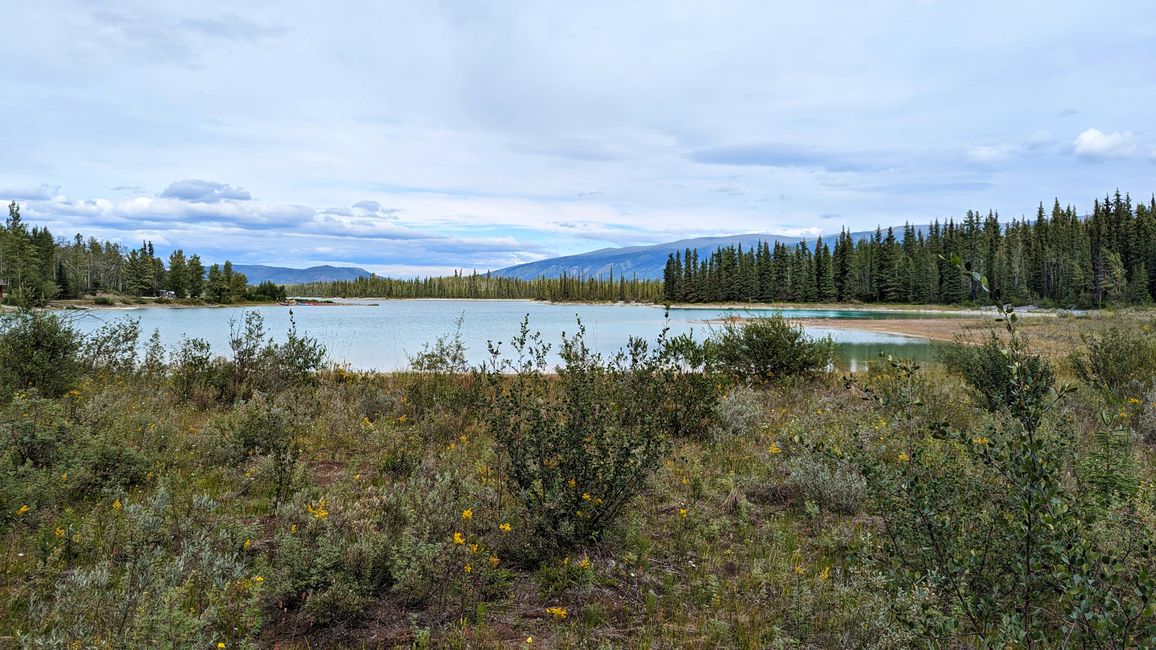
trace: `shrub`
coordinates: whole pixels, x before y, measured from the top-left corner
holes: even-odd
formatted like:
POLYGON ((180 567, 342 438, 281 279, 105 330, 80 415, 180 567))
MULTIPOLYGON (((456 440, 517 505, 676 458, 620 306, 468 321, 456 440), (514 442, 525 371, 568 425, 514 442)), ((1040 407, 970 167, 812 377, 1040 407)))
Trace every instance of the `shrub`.
POLYGON ((800 489, 807 499, 829 511, 842 514, 855 514, 861 511, 867 492, 867 483, 862 475, 843 464, 830 460, 805 455, 792 459, 789 464, 790 480, 800 489))
POLYGON ((216 513, 217 504, 208 498, 195 498, 189 503, 178 503, 163 489, 143 503, 126 503, 121 510, 113 511, 85 533, 103 537, 117 551, 101 558, 101 562, 60 573, 55 590, 31 597, 28 619, 32 627, 17 631, 21 647, 86 647, 90 645, 120 647, 201 647, 207 639, 227 641, 230 648, 259 624, 257 602, 263 585, 249 571, 227 520, 216 513))
POLYGON ((171 385, 178 400, 198 404, 203 406, 220 399, 224 391, 228 370, 222 360, 213 355, 209 343, 201 339, 183 339, 172 355, 171 385))
POLYGON ((140 333, 140 319, 126 318, 107 323, 85 338, 79 354, 80 363, 92 372, 103 372, 113 374, 125 374, 133 372, 136 368, 138 344, 140 333))
POLYGON ((278 513, 281 526, 274 537, 266 603, 294 611, 308 625, 333 625, 354 619, 373 603, 391 582, 387 560, 389 535, 373 526, 375 519, 370 512, 344 512, 354 504, 336 504, 324 497, 316 498, 301 492, 295 499, 282 505, 278 513))
POLYGON ((941 355, 941 359, 946 369, 962 377, 972 388, 975 395, 991 412, 1011 408, 1019 401, 1038 403, 1052 390, 1055 382, 1055 374, 1051 364, 1042 356, 1030 353, 1026 340, 1020 334, 1005 342, 992 330, 981 345, 969 345, 960 340, 947 347, 941 355))
POLYGON ((749 319, 743 322, 728 320, 708 342, 707 349, 709 358, 715 368, 741 381, 764 382, 788 377, 811 376, 830 368, 834 357, 834 344, 829 337, 815 339, 806 335, 802 326, 791 323, 779 315, 749 319))
POLYGON ((543 374, 550 345, 542 343, 539 334, 530 335, 526 319, 512 345, 517 354, 517 362, 503 361, 492 346, 492 362, 485 368, 490 400, 487 420, 503 454, 509 459, 508 479, 530 517, 538 546, 527 550, 529 557, 540 557, 569 546, 588 542, 600 536, 639 492, 663 456, 667 445, 666 419, 653 406, 662 401, 662 376, 658 355, 648 353, 646 343, 633 339, 629 348, 608 361, 586 348, 582 324, 575 336, 563 339, 556 379, 543 374))
POLYGON ((238 410, 231 437, 244 455, 269 457, 272 465, 274 491, 273 500, 274 508, 289 495, 299 454, 297 437, 299 428, 291 414, 286 409, 270 404, 260 393, 238 410))
POLYGON ((77 333, 54 314, 43 312, 23 312, 0 320, 0 401, 9 397, 14 391, 34 388, 47 397, 60 397, 73 387, 81 371, 76 357, 81 342, 77 333))
POLYGON ((10 458, 13 466, 28 465, 37 468, 49 467, 58 463, 74 443, 75 437, 65 418, 61 408, 53 401, 33 396, 18 396, 0 418, 0 447, 10 458))
POLYGON ((712 432, 715 438, 748 436, 756 432, 766 419, 765 397, 758 391, 747 386, 738 386, 719 401, 716 415, 712 428, 712 432))
POLYGON ((1134 398, 1138 404, 1134 404, 1137 408, 1138 412, 1136 415, 1136 430, 1144 440, 1150 444, 1156 443, 1156 387, 1149 392, 1145 398, 1134 398))
POLYGON ((138 450, 102 439, 93 440, 89 447, 83 450, 80 460, 81 466, 76 478, 75 491, 78 495, 86 495, 96 492, 115 493, 145 483, 149 470, 149 460, 138 450))
POLYGON ((1143 327, 1129 327, 1113 326, 1099 336, 1085 334, 1082 338, 1086 349, 1072 353, 1070 360, 1078 376, 1084 381, 1094 386, 1104 387, 1118 394, 1140 395, 1150 389, 1156 381, 1156 332, 1148 331, 1143 327))
POLYGON ((115 301, 109 296, 100 295, 93 298, 93 305, 104 306, 111 306, 115 304, 115 301))

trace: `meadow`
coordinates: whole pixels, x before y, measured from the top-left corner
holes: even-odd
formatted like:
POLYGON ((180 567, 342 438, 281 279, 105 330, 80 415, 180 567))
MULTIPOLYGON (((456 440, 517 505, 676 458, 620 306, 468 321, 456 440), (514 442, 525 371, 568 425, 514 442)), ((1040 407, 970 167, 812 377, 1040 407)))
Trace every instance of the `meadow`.
POLYGON ((1138 647, 1156 644, 1152 447, 1156 439, 1156 314, 1146 309, 1018 320, 1012 311, 984 328, 966 330, 940 363, 922 365, 884 357, 866 373, 829 372, 832 347, 778 318, 731 324, 704 342, 682 336, 634 343, 612 359, 590 352, 579 333, 564 341, 543 341, 527 328, 481 364, 470 366, 453 336, 432 341, 405 373, 354 372, 329 365, 318 342, 294 332, 277 344, 252 313, 234 328, 228 357, 216 357, 195 340, 167 350, 156 341, 140 348, 140 330, 127 320, 81 338, 47 312, 7 316, 0 335, 0 533, 5 542, 0 590, 0 633, 4 644, 30 648, 609 647, 1138 647), (547 344, 564 359, 557 369, 546 364, 547 344))

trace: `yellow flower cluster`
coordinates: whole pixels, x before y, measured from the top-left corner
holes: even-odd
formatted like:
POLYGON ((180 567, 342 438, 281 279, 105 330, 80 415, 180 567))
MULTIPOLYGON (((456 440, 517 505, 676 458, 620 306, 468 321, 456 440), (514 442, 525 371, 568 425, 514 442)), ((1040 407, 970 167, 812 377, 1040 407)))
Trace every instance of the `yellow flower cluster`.
POLYGON ((326 498, 322 497, 316 504, 311 503, 307 505, 307 512, 317 519, 323 519, 327 517, 329 513, 325 506, 326 506, 326 498))
POLYGON ((557 620, 564 620, 567 616, 567 610, 563 607, 556 606, 554 607, 550 607, 546 609, 546 613, 552 616, 557 620))

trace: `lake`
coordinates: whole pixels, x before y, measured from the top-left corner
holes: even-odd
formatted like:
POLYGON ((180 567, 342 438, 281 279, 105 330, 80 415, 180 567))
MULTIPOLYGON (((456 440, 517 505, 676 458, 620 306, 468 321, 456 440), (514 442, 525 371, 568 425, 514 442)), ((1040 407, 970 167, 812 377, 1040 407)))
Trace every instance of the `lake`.
MULTIPOLYGON (((767 315, 777 312, 787 317, 812 319, 833 318, 871 319, 884 318, 936 318, 935 314, 849 310, 786 309, 774 310, 696 309, 670 309, 668 321, 661 306, 613 304, 558 304, 512 300, 397 300, 393 301, 340 301, 337 305, 284 307, 274 305, 242 307, 169 308, 152 307, 65 312, 79 331, 90 332, 109 322, 126 317, 140 319, 143 343, 156 329, 167 349, 176 346, 184 338, 199 338, 208 341, 216 353, 227 354, 230 320, 239 321, 246 309, 262 314, 268 334, 283 341, 292 311, 299 332, 316 338, 326 346, 330 360, 357 370, 397 370, 407 368, 410 355, 420 352, 424 344, 454 332, 456 319, 463 318, 462 334, 469 360, 475 363, 487 358, 487 340, 506 342, 519 331, 521 320, 528 315, 531 330, 538 330, 556 349, 562 333, 574 334, 579 316, 586 328, 587 344, 593 351, 610 354, 624 346, 631 335, 653 341, 667 324, 672 336, 692 331, 698 341, 709 335, 712 325, 706 321, 737 315, 767 315)), ((840 368, 857 371, 877 359, 880 351, 927 362, 934 359, 937 346, 924 339, 864 331, 807 326, 808 333, 817 336, 830 335, 838 345, 840 368)))

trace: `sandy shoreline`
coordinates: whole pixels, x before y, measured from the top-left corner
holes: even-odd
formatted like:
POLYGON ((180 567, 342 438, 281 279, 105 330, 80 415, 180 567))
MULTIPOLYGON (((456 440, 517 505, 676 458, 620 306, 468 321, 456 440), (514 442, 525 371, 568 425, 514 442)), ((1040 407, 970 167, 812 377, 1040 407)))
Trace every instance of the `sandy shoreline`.
POLYGON ((848 329, 894 335, 916 337, 934 341, 953 342, 957 335, 970 330, 987 327, 992 321, 988 319, 945 318, 935 319, 810 319, 791 319, 805 326, 838 329, 848 329))

